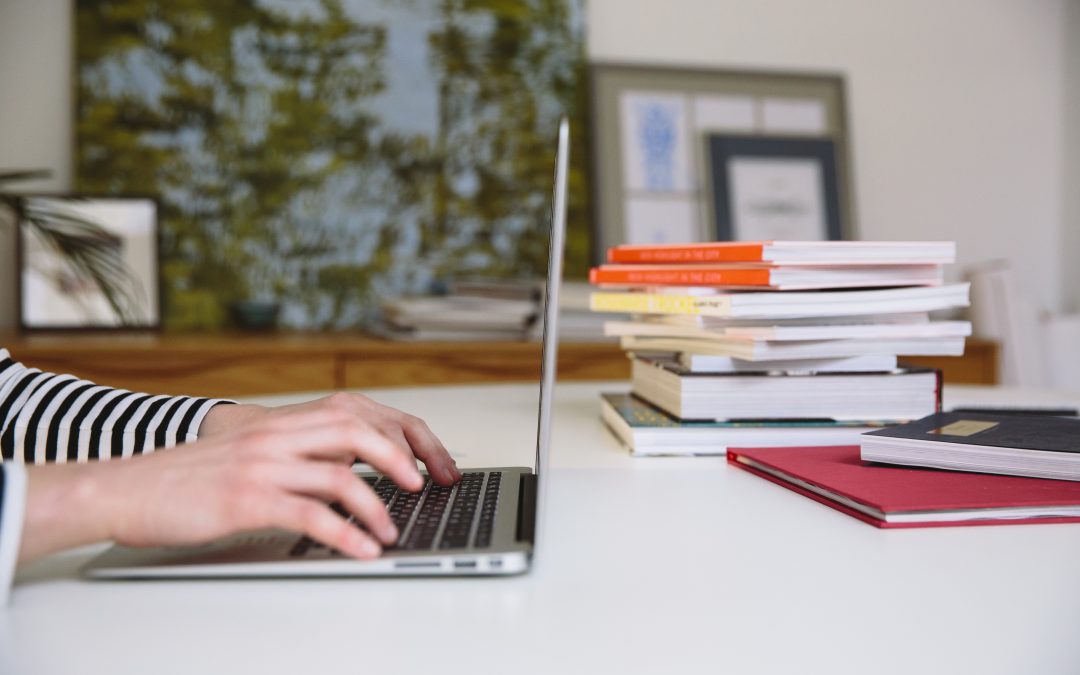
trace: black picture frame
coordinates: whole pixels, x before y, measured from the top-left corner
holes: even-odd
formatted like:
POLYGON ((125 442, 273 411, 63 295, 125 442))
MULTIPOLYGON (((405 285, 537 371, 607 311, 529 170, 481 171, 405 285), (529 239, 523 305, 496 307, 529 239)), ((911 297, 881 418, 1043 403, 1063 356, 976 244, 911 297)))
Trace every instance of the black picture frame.
POLYGON ((843 197, 837 170, 836 148, 833 140, 821 138, 799 138, 757 137, 711 134, 706 136, 706 149, 709 165, 714 231, 716 239, 722 241, 755 240, 774 237, 763 237, 740 228, 735 203, 737 196, 731 194, 731 162, 736 159, 793 160, 812 160, 818 162, 821 170, 821 201, 825 240, 843 240, 848 230, 841 205, 843 197))
MULTIPOLYGON (((159 332, 162 328, 164 294, 161 276, 161 235, 160 220, 161 206, 157 197, 144 195, 104 195, 73 193, 37 193, 17 195, 15 199, 16 260, 15 281, 18 328, 22 333, 53 332, 106 332, 127 333, 159 332), (35 207, 49 206, 74 212, 77 217, 66 227, 68 236, 93 235, 116 242, 116 246, 122 251, 129 241, 139 241, 138 247, 131 254, 138 263, 136 271, 121 256, 121 266, 130 278, 131 288, 146 305, 126 317, 114 313, 110 316, 91 313, 85 316, 51 316, 41 309, 41 297, 35 297, 35 270, 40 264, 42 255, 53 258, 60 256, 56 250, 43 250, 39 236, 32 227, 35 207), (107 217, 93 217, 93 209, 103 207, 140 209, 141 220, 121 228, 107 217), (98 229, 79 229, 77 223, 81 218, 98 229)), ((92 294, 93 290, 79 289, 92 294)))

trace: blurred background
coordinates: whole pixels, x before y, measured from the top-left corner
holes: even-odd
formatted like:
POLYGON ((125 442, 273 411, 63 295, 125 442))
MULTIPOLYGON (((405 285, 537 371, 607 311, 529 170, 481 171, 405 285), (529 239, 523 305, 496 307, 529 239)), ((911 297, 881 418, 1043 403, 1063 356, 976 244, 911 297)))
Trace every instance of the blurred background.
MULTIPOLYGON (((852 0, 609 0, 522 2, 94 2, 6 0, 0 4, 0 169, 49 170, 49 177, 17 184, 19 191, 154 195, 160 200, 163 324, 169 331, 214 330, 229 326, 230 303, 267 298, 281 301, 281 325, 303 329, 350 328, 366 322, 382 296, 420 292, 447 276, 522 276, 542 269, 542 230, 550 187, 550 147, 558 117, 566 112, 575 120, 575 172, 569 271, 579 279, 599 254, 602 227, 597 221, 597 130, 612 122, 590 109, 590 73, 598 63, 736 73, 822 74, 842 81, 842 155, 850 236, 863 239, 956 240, 960 257, 951 274, 989 287, 972 310, 978 333, 1001 344, 1003 382, 1080 388, 1080 320, 1080 171, 1080 0, 976 0, 887 2, 852 0)), ((13 282, 0 286, 0 329, 19 324, 13 282)), ((0 269, 15 270, 14 231, 0 230, 0 269)))

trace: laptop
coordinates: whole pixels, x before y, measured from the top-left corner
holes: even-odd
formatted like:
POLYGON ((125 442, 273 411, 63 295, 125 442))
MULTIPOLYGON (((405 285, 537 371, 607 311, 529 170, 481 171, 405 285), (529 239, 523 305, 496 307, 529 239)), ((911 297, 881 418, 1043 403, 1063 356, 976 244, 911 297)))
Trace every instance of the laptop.
MULTIPOLYGON (((401 534, 396 545, 386 548, 378 559, 362 561, 350 558, 307 537, 275 529, 237 535, 200 546, 144 548, 114 546, 89 562, 81 571, 89 578, 274 577, 361 576, 512 575, 529 571, 537 547, 552 425, 552 398, 556 371, 558 302, 566 224, 569 127, 566 118, 559 125, 546 286, 543 302, 543 340, 535 467, 501 467, 463 470, 463 480, 450 488, 442 487, 427 479, 421 492, 409 493, 398 489, 389 479, 375 473, 358 473, 384 501, 401 534)), ((351 515, 336 507, 347 519, 351 515)))

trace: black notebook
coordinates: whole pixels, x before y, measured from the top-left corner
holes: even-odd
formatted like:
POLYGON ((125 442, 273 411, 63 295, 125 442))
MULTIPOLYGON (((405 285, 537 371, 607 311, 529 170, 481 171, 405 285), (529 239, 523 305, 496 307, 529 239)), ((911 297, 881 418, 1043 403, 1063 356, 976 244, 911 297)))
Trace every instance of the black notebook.
POLYGON ((996 415, 956 412, 934 414, 911 423, 873 431, 861 436, 861 457, 865 461, 954 470, 1080 481, 1080 419, 1044 416, 996 415))

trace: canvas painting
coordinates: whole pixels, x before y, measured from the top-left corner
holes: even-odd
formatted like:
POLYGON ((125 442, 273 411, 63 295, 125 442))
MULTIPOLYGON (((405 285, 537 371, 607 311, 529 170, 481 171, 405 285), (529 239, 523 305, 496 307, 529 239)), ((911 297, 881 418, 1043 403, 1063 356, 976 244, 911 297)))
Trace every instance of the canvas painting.
POLYGON ((292 328, 346 328, 365 325, 383 297, 422 292, 437 280, 473 277, 529 277, 544 273, 557 123, 567 113, 573 130, 567 272, 583 274, 590 259, 586 167, 584 13, 581 0, 409 0, 188 0, 77 0, 77 187, 98 194, 155 194, 161 203, 164 321, 170 329, 211 329, 228 325, 231 303, 269 300, 281 304, 281 323, 292 328))

